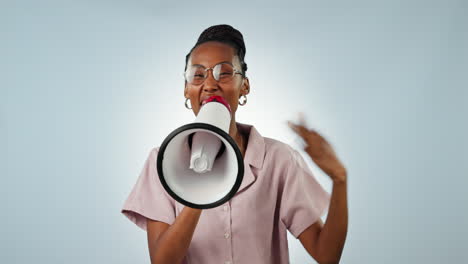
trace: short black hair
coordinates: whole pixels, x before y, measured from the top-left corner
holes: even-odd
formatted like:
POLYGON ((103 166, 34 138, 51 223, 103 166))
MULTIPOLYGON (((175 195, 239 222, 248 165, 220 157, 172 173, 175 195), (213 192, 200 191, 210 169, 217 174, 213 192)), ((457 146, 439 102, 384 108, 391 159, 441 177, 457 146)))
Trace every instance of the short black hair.
POLYGON ((225 24, 220 24, 218 25, 210 26, 201 33, 195 45, 186 56, 185 63, 185 67, 184 72, 186 71, 187 67, 188 60, 193 50, 199 45, 205 42, 211 41, 215 41, 227 44, 234 48, 237 55, 240 61, 242 74, 245 78, 247 69, 247 65, 244 60, 246 52, 243 36, 241 32, 229 25, 225 24))

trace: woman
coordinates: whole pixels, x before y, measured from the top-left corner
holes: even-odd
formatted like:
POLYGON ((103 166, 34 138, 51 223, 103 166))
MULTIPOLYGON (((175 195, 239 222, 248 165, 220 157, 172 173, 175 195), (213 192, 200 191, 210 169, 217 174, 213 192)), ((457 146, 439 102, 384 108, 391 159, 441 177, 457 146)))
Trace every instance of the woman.
POLYGON ((147 232, 151 263, 201 263, 205 264, 218 263, 289 263, 286 229, 299 239, 309 254, 320 263, 339 263, 347 232, 347 172, 326 140, 316 132, 307 128, 302 120, 298 125, 288 121, 289 126, 303 138, 306 143, 305 150, 312 159, 334 181, 331 197, 316 180, 300 154, 288 145, 277 140, 261 136, 254 126, 236 122, 235 115, 238 105, 245 105, 250 91, 249 80, 246 76, 247 65, 244 61, 246 51, 242 34, 229 25, 215 25, 204 30, 195 45, 186 57, 185 78, 185 105, 197 115, 205 98, 215 95, 223 96, 230 105, 232 115, 229 133, 240 149, 245 163, 244 179, 236 195, 222 206, 202 210, 183 206, 166 193, 159 181, 156 168, 158 147, 152 149, 137 182, 125 203, 122 212, 132 221, 147 232), (329 212, 325 224, 319 219, 327 208, 329 212))

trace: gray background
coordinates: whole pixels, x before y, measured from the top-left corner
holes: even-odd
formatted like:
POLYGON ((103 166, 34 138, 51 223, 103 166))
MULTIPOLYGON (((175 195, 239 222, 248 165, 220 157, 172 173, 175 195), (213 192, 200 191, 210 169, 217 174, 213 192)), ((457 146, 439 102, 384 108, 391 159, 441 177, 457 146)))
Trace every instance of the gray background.
MULTIPOLYGON (((467 263, 468 213, 466 187, 468 183, 467 133, 468 5, 466 1, 292 1, 282 4, 259 1, 94 1, 2 1, 0 6, 1 168, 1 263, 149 263, 145 233, 119 213, 123 203, 133 186, 152 147, 157 146, 176 127, 194 120, 194 114, 184 108, 183 79, 184 58, 203 29, 214 24, 229 23, 244 33, 247 50, 246 59, 251 86, 248 104, 237 111, 237 121, 255 125, 262 135, 280 140, 298 148, 299 140, 285 124, 286 120, 296 120, 298 112, 303 111, 309 124, 330 140, 349 172, 349 231, 341 263, 467 263)), ((298 241, 289 234, 291 263, 314 263, 298 241)), ((331 181, 306 157, 313 172, 327 190, 331 192, 331 181)))

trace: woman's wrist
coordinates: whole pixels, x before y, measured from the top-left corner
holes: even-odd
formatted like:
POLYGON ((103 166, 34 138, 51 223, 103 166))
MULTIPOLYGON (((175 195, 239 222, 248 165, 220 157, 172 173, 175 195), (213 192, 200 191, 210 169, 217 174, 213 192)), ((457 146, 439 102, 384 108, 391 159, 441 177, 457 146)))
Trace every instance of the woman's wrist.
POLYGON ((347 173, 345 169, 344 169, 339 172, 335 173, 334 173, 332 177, 331 176, 334 185, 339 185, 346 184, 347 182, 347 173))
POLYGON ((184 209, 185 210, 192 214, 201 214, 202 210, 203 209, 192 208, 188 206, 185 206, 184 209))

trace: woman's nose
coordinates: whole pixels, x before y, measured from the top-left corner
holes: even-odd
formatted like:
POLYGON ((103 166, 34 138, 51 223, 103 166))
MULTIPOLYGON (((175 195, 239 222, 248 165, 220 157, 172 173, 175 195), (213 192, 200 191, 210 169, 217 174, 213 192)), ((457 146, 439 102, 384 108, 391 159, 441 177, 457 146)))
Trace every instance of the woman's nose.
POLYGON ((214 78, 212 74, 208 74, 208 75, 204 81, 204 85, 203 87, 204 91, 208 92, 212 92, 218 90, 218 83, 214 78))

